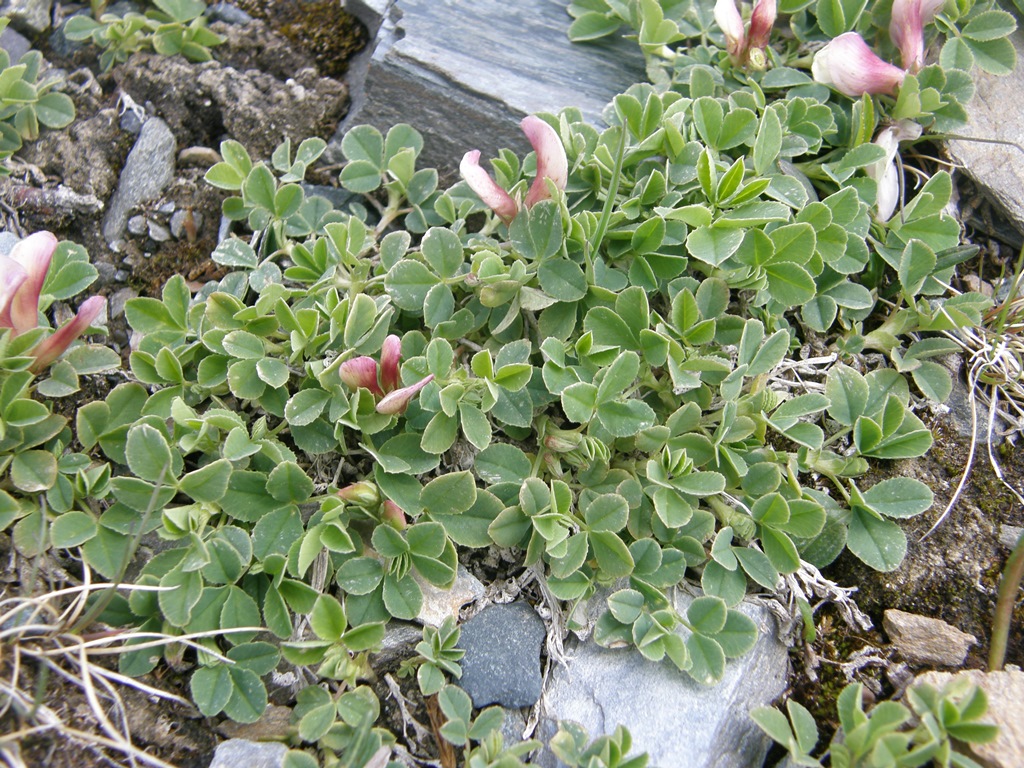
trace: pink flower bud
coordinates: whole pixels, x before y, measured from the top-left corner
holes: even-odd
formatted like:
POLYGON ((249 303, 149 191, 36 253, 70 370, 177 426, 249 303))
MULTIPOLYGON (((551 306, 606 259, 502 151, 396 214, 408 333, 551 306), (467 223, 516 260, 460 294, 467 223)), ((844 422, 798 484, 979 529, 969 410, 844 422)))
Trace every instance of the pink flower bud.
POLYGON ((518 206, 509 194, 495 182, 493 178, 479 165, 480 150, 473 150, 466 153, 460 164, 460 171, 462 176, 473 191, 487 205, 507 224, 511 222, 518 212, 518 206))
POLYGON ((847 32, 834 39, 816 54, 812 64, 812 71, 814 79, 852 98, 858 98, 864 94, 894 94, 903 81, 906 73, 901 69, 880 59, 856 32, 847 32))
POLYGON ((385 500, 382 506, 381 514, 382 520, 398 530, 402 530, 406 528, 407 524, 407 519, 405 513, 398 504, 391 500, 385 500))
POLYGON ((891 14, 890 37, 900 51, 903 65, 908 71, 917 72, 924 65, 924 26, 932 21, 944 4, 944 0, 894 0, 891 14))
POLYGON ((28 275, 20 264, 6 255, 0 255, 0 327, 14 329, 14 324, 11 315, 11 304, 19 290, 28 278, 28 275))
POLYGON ((391 415, 404 413, 413 397, 435 377, 432 373, 414 384, 394 391, 383 397, 375 408, 378 413, 391 415))
POLYGON ((379 503, 379 495, 375 485, 367 481, 359 481, 344 488, 337 491, 337 496, 346 501, 362 506, 371 506, 379 503))
POLYGON ((15 293, 9 305, 11 323, 16 333, 21 333, 38 327, 39 298, 58 240, 52 233, 43 231, 35 233, 17 243, 10 253, 10 258, 22 267, 27 277, 15 293))
POLYGON ((524 203, 527 208, 551 196, 545 179, 550 179, 558 190, 565 190, 568 177, 568 162, 564 147, 556 131, 541 118, 532 115, 523 119, 520 125, 535 151, 537 169, 535 177, 524 203))
POLYGON ((401 354, 401 341, 399 336, 391 334, 385 339, 381 352, 381 387, 385 393, 390 392, 398 388, 400 384, 399 365, 401 354))
POLYGON ((748 49, 764 49, 768 45, 777 15, 777 5, 776 0, 757 0, 752 12, 747 45, 748 49))
POLYGON ((732 59, 737 60, 743 56, 747 47, 746 36, 743 20, 734 0, 717 0, 714 10, 714 19, 724 34, 726 39, 727 51, 732 59))
POLYGON ((345 361, 339 368, 339 378, 351 389, 365 388, 375 395, 380 396, 384 394, 378 383, 378 363, 370 357, 362 356, 345 361))
POLYGON ((896 155, 900 141, 918 139, 922 131, 921 126, 910 120, 904 120, 882 129, 876 137, 873 143, 884 148, 886 152, 885 157, 877 163, 865 169, 869 177, 876 180, 877 185, 876 208, 876 217, 881 221, 886 221, 891 218, 899 201, 899 171, 896 161, 896 155))
POLYGON ((37 359, 31 366, 32 372, 37 373, 45 369, 61 355, 70 346, 73 341, 83 334, 90 325, 103 311, 107 302, 102 296, 92 296, 81 305, 75 318, 33 348, 32 353, 37 359))

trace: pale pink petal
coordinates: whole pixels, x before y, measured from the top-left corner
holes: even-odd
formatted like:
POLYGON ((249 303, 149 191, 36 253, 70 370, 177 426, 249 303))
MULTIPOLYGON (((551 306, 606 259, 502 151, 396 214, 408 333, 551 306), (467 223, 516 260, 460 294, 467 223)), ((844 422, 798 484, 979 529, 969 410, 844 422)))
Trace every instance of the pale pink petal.
POLYGON ((717 0, 714 10, 714 19, 725 35, 728 54, 734 58, 740 56, 746 48, 746 35, 742 18, 736 4, 736 0, 717 0))
POLYGON ((374 505, 379 502, 379 495, 375 485, 367 481, 359 481, 337 491, 337 496, 341 498, 345 501, 364 506, 374 505))
POLYGON ((900 141, 918 139, 922 131, 920 125, 910 120, 902 120, 896 124, 883 128, 872 142, 886 150, 886 156, 877 163, 865 169, 869 177, 877 181, 876 218, 882 221, 888 221, 894 213, 899 200, 899 171, 896 159, 900 141))
POLYGON ((564 147, 556 131, 541 118, 532 115, 523 119, 520 124, 536 154, 537 173, 524 203, 527 208, 551 196, 545 179, 550 179, 558 190, 565 190, 568 177, 568 162, 564 147))
POLYGON ((848 32, 834 39, 816 54, 812 64, 812 72, 815 80, 853 98, 858 98, 864 94, 893 94, 903 82, 905 71, 880 59, 856 32, 848 32))
POLYGON ((933 20, 944 4, 944 0, 894 0, 891 14, 890 37, 900 51, 903 64, 908 71, 917 72, 924 64, 924 27, 933 20))
POLYGON ((369 357, 363 356, 344 361, 339 368, 339 377, 351 389, 365 388, 375 395, 380 396, 384 394, 378 383, 378 368, 377 361, 369 357))
POLYGON ((0 327, 7 328, 14 328, 11 312, 11 304, 20 287, 24 284, 29 276, 21 265, 6 255, 0 255, 0 327))
POLYGON ((474 150, 466 153, 460 164, 460 173, 470 187, 484 203, 490 207, 505 223, 510 223, 518 212, 518 206, 509 194, 495 182, 493 178, 479 165, 480 151, 474 150))
POLYGON ((777 15, 777 5, 776 0, 758 0, 755 4, 752 12, 748 40, 748 48, 764 49, 768 45, 777 15))
POLYGON ((433 379, 435 375, 431 374, 414 384, 394 391, 386 395, 376 406, 376 412, 383 414, 399 414, 404 413, 414 396, 433 379))
POLYGON ((97 317, 103 312, 106 301, 102 296, 93 296, 83 302, 78 311, 75 318, 33 348, 32 353, 36 359, 31 367, 32 371, 37 373, 45 369, 61 355, 78 337, 82 335, 97 317))
POLYGON ((38 324, 39 298, 58 240, 52 233, 43 231, 35 233, 17 243, 11 251, 10 257, 21 265, 27 274, 27 278, 15 295, 10 307, 13 326, 18 334, 36 328, 38 324))
POLYGON ((401 338, 396 335, 389 335, 384 341, 381 352, 381 385, 383 392, 388 393, 398 388, 400 384, 399 367, 401 352, 401 338))
POLYGON ((383 502, 381 516, 383 520, 399 530, 403 530, 407 525, 407 519, 404 510, 396 503, 390 499, 383 502))

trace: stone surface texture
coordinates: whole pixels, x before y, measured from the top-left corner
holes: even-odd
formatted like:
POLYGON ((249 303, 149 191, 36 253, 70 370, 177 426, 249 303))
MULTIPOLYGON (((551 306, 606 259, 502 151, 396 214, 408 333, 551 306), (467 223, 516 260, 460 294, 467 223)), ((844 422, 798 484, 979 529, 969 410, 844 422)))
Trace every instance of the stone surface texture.
MULTIPOLYGON (((761 766, 771 742, 748 717, 749 709, 770 703, 786 689, 788 674, 788 649, 777 639, 774 621, 765 608, 744 602, 739 608, 756 621, 761 635, 754 648, 743 658, 728 661, 723 681, 711 687, 701 686, 669 663, 653 663, 643 658, 636 649, 610 650, 598 646, 591 640, 580 644, 566 666, 555 665, 544 698, 539 737, 546 741, 556 732, 557 720, 568 719, 583 724, 591 737, 612 733, 617 725, 625 725, 631 732, 634 754, 648 752, 650 768, 743 768, 761 766)), ((552 768, 561 765, 546 749, 537 764, 552 768)), ((677 608, 683 615, 692 597, 677 596, 677 608)))
POLYGON ((534 706, 541 694, 540 650, 546 635, 544 624, 532 607, 524 602, 490 605, 463 625, 458 646, 466 652, 461 662, 462 676, 458 683, 471 697, 476 708, 497 704, 509 708, 534 706))
POLYGON ((283 766, 288 747, 280 742, 261 743, 240 739, 231 739, 218 745, 209 768, 279 768, 283 766))
POLYGON ((174 178, 177 145, 174 135, 164 121, 159 118, 150 118, 144 125, 121 173, 117 189, 110 201, 102 229, 104 237, 110 242, 122 237, 131 210, 142 203, 157 198, 174 178))
POLYGON ((10 17, 15 25, 36 32, 43 32, 49 28, 53 4, 52 0, 0 0, 0 15, 10 17))
POLYGON ((884 611, 883 626, 892 644, 906 661, 912 664, 954 667, 962 664, 971 646, 978 642, 974 636, 963 632, 944 621, 894 609, 884 611))
MULTIPOLYGON (((1024 186, 1024 151, 1019 147, 1024 146, 1024 123, 1016 115, 1008 120, 1007 106, 1019 104, 1021 91, 1024 86, 1024 71, 1019 66, 1010 76, 998 77, 975 70, 973 74, 977 90, 967 109, 969 117, 967 124, 960 133, 965 136, 1009 142, 1005 145, 961 140, 950 140, 949 149, 953 162, 963 168, 1007 214, 1011 221, 1019 231, 1024 232, 1024 197, 1019 193, 1024 186)), ((1010 38, 1017 50, 1018 60, 1024 55, 1024 30, 1019 28, 1010 38)))
POLYGON ((0 33, 0 48, 3 48, 8 54, 13 65, 16 64, 21 58, 26 53, 31 49, 31 43, 14 29, 9 26, 0 33))
POLYGON ((422 590, 424 598, 422 607, 417 617, 418 622, 437 628, 448 617, 457 618, 461 607, 484 596, 485 586, 461 564, 458 567, 455 581, 450 588, 444 589, 434 586, 414 572, 414 577, 422 590))
POLYGON ((941 688, 955 680, 967 679, 984 690, 988 698, 989 706, 985 720, 998 726, 999 732, 995 740, 987 744, 971 744, 967 753, 986 768, 1019 768, 1024 765, 1024 672, 1014 666, 1003 671, 987 673, 979 670, 962 671, 958 673, 938 672, 929 672, 918 676, 914 681, 941 688))
POLYGON ((619 37, 595 43, 572 44, 565 35, 570 21, 564 0, 524 0, 514 3, 489 0, 346 0, 345 9, 361 20, 372 34, 379 27, 375 47, 352 64, 353 82, 365 81, 365 87, 353 89, 353 106, 332 143, 333 159, 340 159, 340 140, 343 129, 366 122, 384 131, 395 123, 408 123, 425 135, 421 165, 450 171, 457 167, 465 151, 480 149, 486 160, 504 146, 523 153, 530 149, 517 124, 523 116, 540 111, 554 112, 576 105, 590 121, 596 121, 613 96, 645 78, 644 60, 637 44, 619 37))

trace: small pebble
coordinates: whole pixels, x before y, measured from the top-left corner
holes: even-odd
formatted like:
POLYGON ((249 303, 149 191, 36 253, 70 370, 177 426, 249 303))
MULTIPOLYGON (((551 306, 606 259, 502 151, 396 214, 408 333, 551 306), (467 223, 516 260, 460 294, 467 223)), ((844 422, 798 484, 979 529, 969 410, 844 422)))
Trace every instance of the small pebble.
POLYGON ((170 223, 170 230, 172 235, 177 239, 181 239, 186 238, 191 240, 201 231, 203 222, 203 217, 201 213, 180 209, 171 216, 170 223), (191 217, 192 228, 191 235, 188 230, 186 224, 191 217))
POLYGON ((148 234, 151 239, 156 242, 165 242, 171 239, 171 233, 168 228, 154 221, 148 221, 148 234))
POLYGON ((1024 534, 1024 527, 1002 524, 999 528, 999 540, 1002 545, 1011 550, 1015 548, 1022 534, 1024 534))
POLYGON ((245 25, 252 21, 252 17, 246 12, 227 2, 220 2, 209 5, 205 14, 211 21, 222 21, 229 24, 240 25, 245 25))
POLYGON ((178 165, 185 167, 191 167, 208 168, 221 161, 220 154, 211 148, 199 146, 193 146, 182 149, 178 156, 178 165))
POLYGON ((130 276, 130 272, 126 270, 122 269, 118 269, 114 274, 115 281, 123 283, 127 282, 130 276))
POLYGON ((121 116, 119 124, 122 130, 132 134, 139 134, 145 121, 145 117, 140 115, 134 110, 128 109, 121 116))
POLYGON ((132 217, 128 220, 127 229, 130 234, 137 236, 142 236, 146 234, 148 221, 145 216, 137 215, 132 217))

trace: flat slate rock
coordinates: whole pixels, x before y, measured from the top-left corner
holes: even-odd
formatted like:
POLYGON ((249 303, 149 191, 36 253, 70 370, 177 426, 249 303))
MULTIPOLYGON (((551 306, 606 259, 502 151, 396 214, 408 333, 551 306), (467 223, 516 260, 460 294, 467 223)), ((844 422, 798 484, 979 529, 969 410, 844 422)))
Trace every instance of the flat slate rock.
MULTIPOLYGON (((545 695, 539 737, 546 742, 555 733, 558 720, 572 720, 584 726, 591 738, 612 733, 619 724, 630 729, 634 754, 648 752, 650 768, 760 768, 771 742, 748 716, 751 708, 769 704, 785 690, 788 677, 788 652, 777 637, 774 618, 762 607, 744 602, 738 608, 757 623, 761 635, 754 648, 740 659, 728 660, 723 680, 714 686, 701 686, 668 662, 652 663, 633 648, 612 650, 600 647, 591 640, 580 644, 566 666, 555 665, 545 695)), ((546 749, 535 763, 546 768, 556 768, 562 764, 546 749)), ((675 605, 683 615, 692 597, 679 595, 675 605)))
POLYGON ((540 661, 540 651, 546 635, 544 623, 532 608, 525 602, 490 605, 463 625, 458 646, 466 651, 461 663, 462 675, 458 683, 470 696, 477 708, 497 704, 509 708, 529 707, 534 705, 540 697, 542 683, 540 661))
POLYGON ((284 761, 288 748, 285 744, 278 742, 256 742, 243 739, 230 739, 218 745, 209 768, 280 768, 284 765, 284 761))
POLYGON ((646 80, 644 61, 637 43, 618 36, 593 43, 573 44, 566 36, 570 21, 564 0, 476 0, 456 3, 439 0, 346 0, 345 9, 361 20, 375 37, 370 49, 350 67, 353 102, 348 116, 331 143, 337 153, 344 130, 366 122, 384 131, 396 123, 408 123, 425 135, 420 167, 456 168, 466 150, 479 149, 486 160, 504 146, 524 153, 530 148, 517 126, 522 117, 540 111, 556 112, 567 107, 578 107, 589 121, 597 122, 606 103, 631 85, 646 80))
POLYGON ((108 210, 103 223, 102 232, 109 243, 123 236, 131 210, 140 204, 158 198, 174 177, 177 148, 176 139, 167 124, 161 118, 151 117, 145 122, 121 173, 117 189, 110 201, 108 210))
MULTIPOLYGON (((1024 233, 1024 153, 1024 124, 1017 112, 1021 93, 1024 88, 1024 68, 1018 66, 1011 75, 999 77, 987 74, 976 69, 973 75, 978 90, 967 108, 969 118, 966 126, 959 133, 965 136, 1009 142, 1005 145, 961 140, 950 140, 949 150, 953 160, 1004 210, 1017 230, 1024 233)), ((1010 38, 1016 48, 1018 59, 1024 58, 1024 30, 1019 28, 1010 38)))

